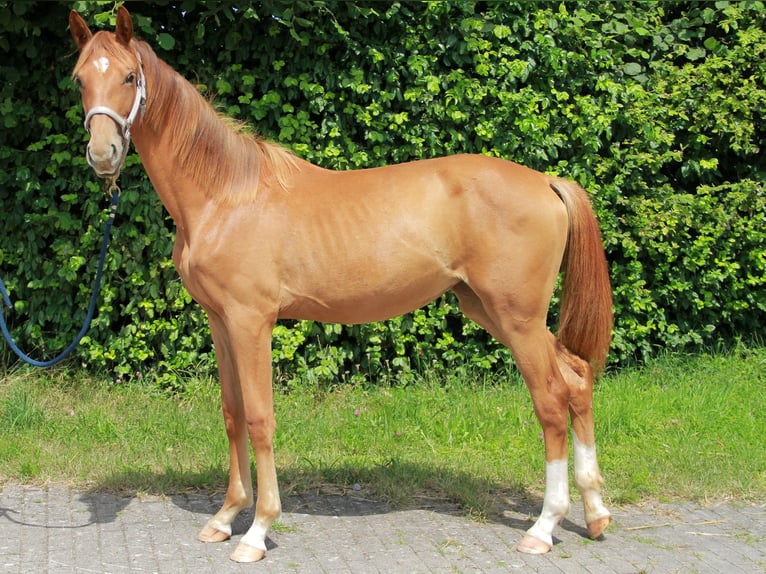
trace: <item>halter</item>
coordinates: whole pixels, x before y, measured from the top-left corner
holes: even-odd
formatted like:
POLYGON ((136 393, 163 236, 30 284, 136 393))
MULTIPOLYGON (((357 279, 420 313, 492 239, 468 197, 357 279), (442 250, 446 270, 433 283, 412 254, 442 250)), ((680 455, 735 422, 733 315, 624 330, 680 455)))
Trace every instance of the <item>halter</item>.
POLYGON ((124 143, 120 165, 121 167, 124 162, 128 151, 130 140, 130 130, 139 113, 143 114, 145 110, 146 100, 146 83, 140 54, 136 54, 137 59, 139 64, 136 82, 136 91, 133 105, 126 119, 124 118, 110 107, 106 106, 95 106, 89 110, 84 121, 84 128, 90 135, 90 121, 94 115, 105 115, 112 119, 120 128, 124 143))

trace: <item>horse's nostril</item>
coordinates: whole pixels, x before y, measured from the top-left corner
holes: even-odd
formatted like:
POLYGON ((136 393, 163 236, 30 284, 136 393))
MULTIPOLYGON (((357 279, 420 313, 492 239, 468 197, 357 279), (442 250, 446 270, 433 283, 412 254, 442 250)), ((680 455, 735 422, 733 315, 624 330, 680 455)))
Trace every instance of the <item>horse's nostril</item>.
POLYGON ((113 144, 111 144, 112 152, 112 156, 115 157, 117 156, 117 149, 115 145, 113 144))

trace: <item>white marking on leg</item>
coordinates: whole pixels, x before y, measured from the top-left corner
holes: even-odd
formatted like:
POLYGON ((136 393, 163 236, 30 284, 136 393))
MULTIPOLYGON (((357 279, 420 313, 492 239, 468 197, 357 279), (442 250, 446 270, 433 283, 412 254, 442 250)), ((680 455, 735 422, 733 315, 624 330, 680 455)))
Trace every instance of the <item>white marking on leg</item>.
POLYGON ((227 534, 228 536, 232 536, 232 528, 230 523, 227 524, 213 518, 208 523, 208 525, 223 533, 227 534))
POLYGON ((110 62, 108 58, 103 56, 93 61, 93 64, 96 68, 101 74, 105 74, 108 69, 110 65, 110 62))
POLYGON ((597 487, 601 485, 601 478, 597 462, 596 451, 595 446, 587 446, 579 442, 576 433, 573 433, 574 466, 576 483, 588 488, 597 487))
POLYGON ((546 462, 546 486, 543 507, 540 516, 534 525, 526 533, 552 546, 552 534, 555 526, 559 524, 569 511, 568 463, 566 459, 546 462))
POLYGON ((254 523, 243 537, 241 542, 247 545, 261 550, 266 551, 265 539, 267 531, 267 529, 255 523, 254 523))
POLYGON ((609 512, 603 504, 600 491, 603 480, 598 466, 595 446, 587 446, 579 442, 577 436, 573 432, 574 467, 576 484, 583 498, 586 524, 595 520, 609 516, 609 512))

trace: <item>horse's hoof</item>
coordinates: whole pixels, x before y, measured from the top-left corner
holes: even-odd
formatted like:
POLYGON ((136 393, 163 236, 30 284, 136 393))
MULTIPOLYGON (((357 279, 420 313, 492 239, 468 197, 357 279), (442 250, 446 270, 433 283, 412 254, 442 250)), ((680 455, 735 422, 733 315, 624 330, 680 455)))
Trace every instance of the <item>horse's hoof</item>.
POLYGON ((518 545, 517 550, 521 553, 538 555, 548 553, 551 549, 551 545, 527 534, 524 537, 518 545))
POLYGON ((241 542, 230 556, 231 560, 241 563, 246 563, 257 562, 264 558, 266 551, 262 549, 251 546, 241 542))
POLYGON ((602 536, 604 532, 611 522, 611 516, 607 515, 607 516, 597 519, 587 525, 588 533, 591 539, 597 539, 602 536))
POLYGON ((230 533, 225 532, 218 529, 210 525, 206 525, 200 532, 197 537, 199 541, 212 543, 217 542, 222 542, 229 539, 231 537, 230 533))

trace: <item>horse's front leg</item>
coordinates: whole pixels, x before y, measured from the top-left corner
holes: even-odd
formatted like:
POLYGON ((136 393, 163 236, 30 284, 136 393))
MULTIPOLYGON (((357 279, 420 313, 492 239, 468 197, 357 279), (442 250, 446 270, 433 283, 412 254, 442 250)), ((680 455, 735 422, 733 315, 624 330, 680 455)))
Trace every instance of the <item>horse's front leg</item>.
POLYGON ((244 411, 245 431, 249 437, 255 455, 257 496, 254 522, 230 557, 236 562, 254 562, 264 558, 266 551, 266 535, 271 525, 281 514, 281 506, 273 448, 273 439, 276 428, 273 400, 271 365, 271 335, 275 320, 266 320, 242 313, 228 326, 229 342, 238 375, 240 396, 244 411))
POLYGON ((229 539, 232 533, 231 525, 240 511, 251 506, 253 502, 253 494, 247 428, 239 378, 232 356, 227 332, 221 320, 211 314, 210 319, 211 332, 217 354, 222 401, 222 409, 230 450, 230 464, 229 483, 223 506, 207 523, 198 535, 198 539, 204 542, 219 542, 229 539))

